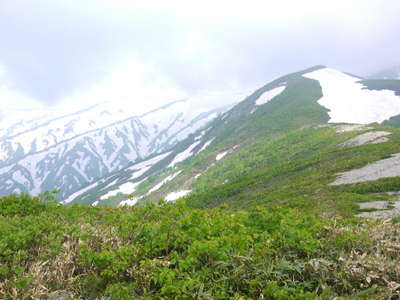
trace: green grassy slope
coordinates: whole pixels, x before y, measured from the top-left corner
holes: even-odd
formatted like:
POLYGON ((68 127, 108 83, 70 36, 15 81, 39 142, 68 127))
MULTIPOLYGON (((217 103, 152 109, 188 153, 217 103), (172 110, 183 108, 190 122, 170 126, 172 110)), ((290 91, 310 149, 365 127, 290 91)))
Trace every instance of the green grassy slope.
POLYGON ((308 212, 339 214, 343 216, 349 216, 356 212, 357 202, 377 200, 369 193, 384 191, 396 191, 400 189, 400 179, 395 177, 376 181, 342 186, 329 186, 329 183, 334 181, 338 173, 364 166, 371 162, 386 158, 392 154, 400 152, 400 130, 388 127, 376 127, 376 129, 383 129, 393 132, 390 136, 390 142, 379 144, 371 144, 354 147, 341 147, 339 144, 363 132, 338 133, 332 128, 323 128, 317 129, 311 128, 292 131, 275 139, 269 139, 259 140, 226 158, 200 177, 194 184, 194 193, 187 197, 188 204, 195 207, 213 207, 225 202, 236 208, 244 208, 254 205, 295 207, 308 212))
MULTIPOLYGON (((320 87, 317 81, 305 78, 300 75, 321 67, 316 67, 307 70, 282 77, 256 91, 227 113, 219 117, 209 125, 207 133, 202 139, 207 140, 215 139, 211 145, 202 153, 180 164, 175 168, 183 171, 177 179, 161 188, 158 192, 146 197, 146 200, 157 200, 167 192, 179 187, 191 188, 193 179, 196 174, 204 172, 215 160, 215 156, 220 152, 237 147, 241 148, 250 145, 258 140, 267 141, 280 136, 292 130, 302 127, 326 123, 329 118, 326 110, 316 102, 322 96, 320 87), (252 113, 255 107, 254 103, 263 93, 278 86, 282 83, 286 83, 286 88, 282 93, 266 104, 260 106, 252 113)), ((168 174, 174 173, 170 170, 161 170, 138 187, 137 195, 145 194, 153 186, 168 174)), ((215 182, 221 183, 221 179, 215 182)))
MULTIPOLYGON (((199 192, 251 171, 257 172, 279 154, 274 152, 283 150, 275 147, 269 142, 278 140, 299 129, 328 123, 329 118, 326 109, 317 103, 322 95, 321 88, 318 82, 304 77, 301 75, 324 67, 318 66, 306 70, 290 74, 277 79, 257 90, 229 111, 220 116, 207 126, 206 134, 201 137, 202 141, 195 149, 199 149, 208 141, 213 140, 212 144, 203 152, 177 165, 174 169, 166 168, 176 154, 183 151, 195 142, 195 138, 201 130, 180 143, 173 149, 171 154, 150 169, 137 180, 148 178, 136 188, 135 195, 139 197, 145 195, 142 201, 157 201, 169 193, 184 189, 199 192), (266 92, 282 85, 286 86, 284 91, 266 104, 259 106, 255 105, 256 100, 266 92), (161 187, 158 191, 148 195, 148 191, 168 176, 178 171, 182 171, 175 179, 161 187), (217 154, 225 151, 229 152, 226 158, 216 164, 215 158, 217 154), (238 159, 235 153, 239 153, 243 156, 238 159), (231 161, 230 156, 235 157, 235 161, 231 161)), ((77 202, 88 204, 92 203, 109 190, 116 189, 124 179, 129 180, 131 172, 120 171, 106 179, 94 189, 88 191, 79 198, 77 202), (119 178, 117 184, 114 178, 119 178)), ((361 80, 365 88, 378 90, 388 89, 400 92, 400 80, 361 80)), ((116 205, 122 200, 126 200, 130 196, 121 194, 99 203, 102 205, 116 205)), ((400 127, 399 117, 394 117, 383 124, 400 127)), ((321 138, 312 146, 315 151, 319 150, 319 143, 328 143, 321 138)), ((282 157, 290 159, 291 152, 284 151, 282 157)), ((303 151, 307 152, 307 146, 305 142, 303 151)), ((305 140, 313 136, 302 136, 305 140)), ((277 164, 278 160, 272 163, 277 164)))
MULTIPOLYGON (((144 193, 167 175, 178 170, 183 171, 176 179, 166 184, 157 192, 144 199, 156 201, 169 192, 184 189, 189 189, 194 191, 187 199, 189 205, 200 208, 213 207, 226 203, 235 208, 245 208, 255 205, 271 206, 282 205, 322 214, 328 213, 349 216, 357 212, 358 202, 377 200, 377 196, 370 195, 375 191, 395 191, 400 189, 400 182, 398 178, 384 179, 374 182, 335 187, 328 186, 336 177, 338 173, 357 168, 399 152, 399 130, 395 128, 375 125, 375 130, 387 130, 392 132, 389 143, 366 145, 350 148, 342 148, 339 144, 363 132, 358 131, 338 134, 333 128, 318 128, 318 124, 326 124, 328 117, 326 110, 316 102, 322 94, 319 85, 316 81, 303 78, 297 73, 281 78, 256 92, 232 110, 228 116, 222 116, 213 123, 209 132, 209 138, 217 136, 215 142, 204 152, 182 163, 174 170, 164 170, 152 177, 139 188, 138 193, 144 193), (276 87, 284 81, 288 86, 281 94, 268 103, 260 107, 252 114, 247 113, 254 107, 254 101, 266 90, 276 87), (216 163, 215 156, 224 151, 228 151, 227 157, 216 163)), ((375 83, 375 89, 381 84, 375 81, 367 81, 375 83)))
POLYGON ((21 195, 0 198, 0 298, 5 300, 24 299, 57 299, 54 293, 69 295, 71 299, 99 300, 172 299, 267 299, 275 300, 314 299, 396 299, 398 295, 396 282, 400 282, 399 255, 400 244, 397 233, 400 229, 399 223, 377 221, 322 219, 295 210, 278 208, 271 210, 256 208, 246 211, 232 211, 225 207, 203 210, 188 207, 182 202, 130 208, 99 208, 83 206, 63 206, 57 203, 42 203, 36 198, 21 195))

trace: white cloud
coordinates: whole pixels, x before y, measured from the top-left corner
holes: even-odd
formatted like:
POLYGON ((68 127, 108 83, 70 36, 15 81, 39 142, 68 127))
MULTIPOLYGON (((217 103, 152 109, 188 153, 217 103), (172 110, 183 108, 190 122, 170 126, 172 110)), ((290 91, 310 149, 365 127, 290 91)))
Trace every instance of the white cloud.
POLYGON ((0 66, 0 119, 1 115, 6 113, 6 111, 23 109, 25 110, 34 109, 38 109, 42 107, 42 106, 39 102, 35 100, 23 93, 22 93, 16 89, 5 67, 1 63, 0 66))
POLYGON ((114 68, 105 79, 89 88, 85 91, 82 91, 62 100, 60 106, 82 105, 86 106, 101 102, 110 101, 122 106, 136 114, 141 114, 162 105, 175 100, 181 99, 187 96, 184 91, 176 87, 167 79, 151 64, 140 63, 132 59, 126 59, 114 68))
POLYGON ((385 60, 388 67, 397 59, 400 45, 393 37, 398 31, 400 1, 362 0, 339 0, 330 2, 317 0, 246 1, 210 0, 199 1, 183 0, 162 1, 158 0, 139 1, 125 0, 33 0, 0 1, 0 32, 4 46, 0 48, 0 58, 14 76, 19 92, 13 87, 2 88, 3 95, 7 92, 8 105, 16 103, 27 103, 31 101, 21 90, 42 102, 55 105, 62 100, 74 107, 107 100, 129 104, 140 112, 187 95, 200 94, 205 90, 241 90, 262 85, 278 76, 318 64, 322 64, 361 75, 365 75, 380 68, 385 60), (19 25, 9 28, 8 20, 12 20, 19 25))
MULTIPOLYGON (((367 10, 372 7, 373 8, 381 4, 381 0, 370 0, 367 6, 364 0, 338 0, 330 2, 315 0, 301 0, 303 1, 291 0, 272 1, 258 0, 241 1, 221 0, 217 1, 213 0, 194 1, 182 0, 172 0, 168 1, 152 0, 142 1, 120 0, 91 0, 85 2, 88 8, 93 8, 94 2, 99 10, 109 9, 151 12, 159 12, 168 13, 180 16, 222 18, 220 17, 259 18, 283 18, 287 19, 296 15, 300 15, 303 17, 306 15, 315 15, 323 13, 345 13, 350 10, 367 10)), ((81 8, 85 5, 80 1, 75 4, 70 0, 71 6, 79 5, 81 8)))

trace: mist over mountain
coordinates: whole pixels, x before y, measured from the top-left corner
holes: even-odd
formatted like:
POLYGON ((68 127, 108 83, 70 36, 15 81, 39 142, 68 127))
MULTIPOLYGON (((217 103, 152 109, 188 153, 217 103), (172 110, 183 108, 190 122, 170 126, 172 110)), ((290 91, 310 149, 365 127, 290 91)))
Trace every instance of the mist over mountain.
POLYGON ((371 75, 368 77, 371 79, 400 79, 400 66, 392 66, 394 67, 387 68, 371 75))

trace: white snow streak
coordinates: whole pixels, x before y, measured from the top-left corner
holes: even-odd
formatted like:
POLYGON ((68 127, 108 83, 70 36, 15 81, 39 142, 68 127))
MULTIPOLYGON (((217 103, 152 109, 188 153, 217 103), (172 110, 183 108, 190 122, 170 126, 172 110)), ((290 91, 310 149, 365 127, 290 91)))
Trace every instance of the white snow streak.
POLYGON ((135 198, 131 199, 129 199, 121 201, 118 206, 133 206, 139 201, 135 198))
POLYGON ((126 194, 130 194, 135 192, 136 188, 142 181, 138 181, 140 182, 130 183, 132 182, 127 182, 119 186, 119 188, 108 192, 108 193, 100 197, 100 200, 104 200, 117 195, 119 193, 126 194))
POLYGON ((68 198, 62 201, 62 203, 68 203, 72 201, 79 196, 88 190, 96 186, 97 185, 97 181, 96 183, 90 185, 85 188, 81 189, 78 191, 69 196, 68 198))
POLYGON ((258 106, 265 104, 270 101, 274 98, 280 94, 285 90, 286 86, 281 86, 274 88, 265 92, 257 99, 255 104, 258 106))
POLYGON ((165 178, 159 183, 151 189, 149 190, 147 194, 149 194, 156 191, 162 187, 165 183, 172 180, 182 172, 181 170, 177 172, 168 176, 165 178))
POLYGON ((174 201, 187 195, 192 191, 190 190, 179 190, 181 191, 169 193, 165 198, 165 199, 167 202, 174 201))
POLYGON ((185 160, 193 155, 192 150, 202 141, 199 141, 194 143, 181 153, 177 154, 173 161, 167 166, 169 167, 173 166, 176 164, 185 160))
POLYGON ((215 139, 215 137, 205 143, 199 151, 198 153, 199 153, 206 149, 215 139))
POLYGON ((224 151, 226 152, 219 153, 216 157, 216 160, 219 161, 220 160, 227 155, 228 151, 224 151))

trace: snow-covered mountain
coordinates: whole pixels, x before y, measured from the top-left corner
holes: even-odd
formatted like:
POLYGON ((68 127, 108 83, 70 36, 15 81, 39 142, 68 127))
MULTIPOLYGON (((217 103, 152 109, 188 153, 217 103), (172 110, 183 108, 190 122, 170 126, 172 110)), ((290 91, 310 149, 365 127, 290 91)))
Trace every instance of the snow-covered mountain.
POLYGON ((119 106, 112 102, 102 103, 82 109, 67 111, 60 110, 28 111, 20 111, 8 114, 0 122, 0 196, 16 192, 26 192, 37 194, 47 190, 60 189, 59 199, 64 199, 81 188, 111 173, 122 169, 133 162, 142 160, 157 153, 161 153, 171 148, 228 109, 244 95, 240 93, 224 94, 225 101, 218 101, 218 94, 201 96, 173 102, 141 115, 135 115, 133 105, 119 106))
MULTIPOLYGON (((77 201, 88 204, 102 204, 115 205, 121 203, 131 205, 141 200, 174 199, 179 195, 186 195, 190 190, 197 191, 201 184, 196 184, 206 174, 210 174, 216 166, 227 160, 233 154, 262 137, 278 135, 301 128, 328 126, 328 123, 347 123, 356 124, 385 123, 398 118, 400 114, 400 80, 367 80, 325 67, 319 66, 281 77, 260 88, 228 111, 220 115, 211 123, 191 136, 179 143, 168 152, 137 164, 133 164, 126 168, 103 178, 89 187, 74 194, 68 201, 77 201), (128 199, 131 193, 135 194, 136 199, 128 199)), ((222 179, 208 184, 222 184, 229 179, 230 169, 226 170, 214 177, 222 179)), ((232 176, 237 176, 233 171, 232 176)))

